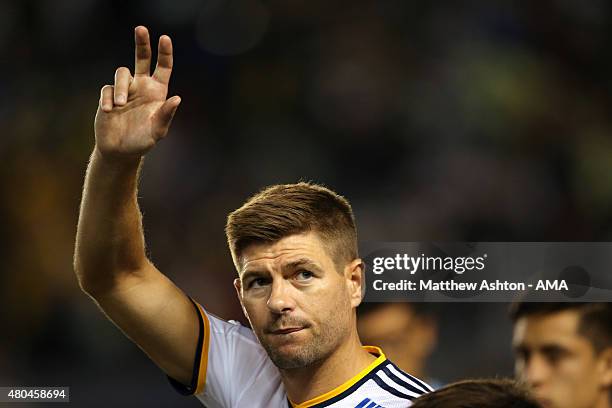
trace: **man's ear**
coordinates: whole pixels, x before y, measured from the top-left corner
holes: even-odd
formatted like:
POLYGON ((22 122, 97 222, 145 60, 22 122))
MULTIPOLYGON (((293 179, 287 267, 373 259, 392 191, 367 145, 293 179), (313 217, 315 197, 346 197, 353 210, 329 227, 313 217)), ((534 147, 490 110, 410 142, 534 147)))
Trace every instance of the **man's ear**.
POLYGON ((357 307, 361 302, 363 295, 363 289, 365 284, 364 263, 360 258, 355 259, 345 266, 344 275, 347 280, 352 307, 357 307))
POLYGON ((235 278, 233 282, 236 293, 244 314, 247 319, 249 318, 246 310, 243 303, 242 297, 241 282, 239 278, 235 278))
POLYGON ((601 373, 600 377, 602 382, 602 386, 612 390, 612 347, 608 347, 601 351, 599 358, 601 366, 601 373))

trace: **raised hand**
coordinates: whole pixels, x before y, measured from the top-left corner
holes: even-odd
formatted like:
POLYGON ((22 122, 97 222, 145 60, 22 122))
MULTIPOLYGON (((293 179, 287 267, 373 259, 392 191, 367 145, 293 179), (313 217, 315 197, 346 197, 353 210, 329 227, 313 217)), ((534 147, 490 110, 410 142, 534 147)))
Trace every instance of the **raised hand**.
POLYGON ((128 67, 120 67, 115 71, 115 85, 105 85, 102 89, 95 121, 95 130, 96 148, 103 157, 117 159, 139 158, 152 148, 161 139, 166 136, 171 122, 181 100, 177 95, 167 99, 168 85, 173 65, 172 44, 171 39, 165 35, 160 37, 158 47, 158 59, 154 74, 150 75, 151 55, 151 46, 147 27, 139 26, 135 28, 135 68, 133 77, 128 67))

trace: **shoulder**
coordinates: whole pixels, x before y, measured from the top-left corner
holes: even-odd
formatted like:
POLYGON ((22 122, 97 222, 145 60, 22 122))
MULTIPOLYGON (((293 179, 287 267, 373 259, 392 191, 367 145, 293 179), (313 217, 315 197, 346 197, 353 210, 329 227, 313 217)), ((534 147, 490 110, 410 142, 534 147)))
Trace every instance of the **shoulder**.
POLYGON ((259 346, 259 343, 255 335, 251 329, 234 320, 225 320, 207 311, 202 310, 204 319, 208 320, 208 325, 211 335, 230 336, 234 336, 243 341, 250 342, 259 346))
POLYGON ((417 378, 402 370, 389 360, 385 359, 372 370, 359 382, 359 386, 353 389, 353 392, 350 396, 350 402, 357 404, 362 403, 366 406, 372 403, 391 408, 409 406, 413 400, 433 390, 427 383, 417 378))
POLYGON ((382 386, 383 383, 392 389, 413 397, 417 397, 426 393, 434 391, 432 387, 424 381, 408 373, 401 369, 392 362, 387 360, 379 366, 380 367, 376 374, 379 380, 378 384, 382 386))
POLYGON ((250 401, 260 402, 264 398, 282 399, 284 394, 279 372, 270 359, 251 329, 233 320, 226 321, 208 312, 205 312, 210 334, 210 343, 207 354, 207 384, 203 397, 207 395, 227 402, 226 406, 233 406, 250 401))
MULTIPOLYGON (((327 407, 332 408, 382 406, 389 408, 404 408, 411 405, 412 401, 424 394, 433 391, 431 387, 423 381, 403 371, 385 357, 381 350, 377 349, 379 353, 376 361, 362 372, 344 384, 316 399, 316 405, 304 405, 315 407, 327 407)), ((371 346, 367 349, 376 349, 371 346)))

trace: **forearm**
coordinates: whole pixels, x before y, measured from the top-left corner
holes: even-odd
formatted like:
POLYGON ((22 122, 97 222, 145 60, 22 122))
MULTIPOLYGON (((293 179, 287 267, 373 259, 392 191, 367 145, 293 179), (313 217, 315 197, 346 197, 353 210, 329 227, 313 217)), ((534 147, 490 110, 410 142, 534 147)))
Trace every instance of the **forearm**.
POLYGON ((90 294, 111 289, 125 276, 137 274, 149 263, 146 258, 141 216, 137 201, 137 188, 139 171, 142 160, 138 159, 118 161, 113 161, 103 157, 95 148, 86 173, 77 231, 74 263, 76 273, 82 288, 90 294))

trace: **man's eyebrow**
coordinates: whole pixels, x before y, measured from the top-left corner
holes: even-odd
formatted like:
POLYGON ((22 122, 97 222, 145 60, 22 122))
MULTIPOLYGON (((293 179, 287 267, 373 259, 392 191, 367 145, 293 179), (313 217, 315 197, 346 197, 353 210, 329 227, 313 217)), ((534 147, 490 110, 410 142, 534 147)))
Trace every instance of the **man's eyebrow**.
POLYGON ((268 275, 268 273, 264 271, 256 269, 252 269, 254 270, 248 270, 242 273, 240 276, 241 281, 244 281, 251 278, 256 277, 262 277, 268 275))
POLYGON ((569 353, 570 351, 568 348, 562 345, 556 344, 545 344, 540 347, 541 351, 545 353, 569 353))
MULTIPOLYGON (((296 269, 302 267, 308 267, 318 271, 322 271, 322 269, 317 263, 310 259, 306 258, 302 258, 297 260, 287 263, 283 265, 283 269, 296 269)), ((247 269, 240 274, 241 282, 251 278, 256 277, 268 276, 269 272, 265 270, 255 269, 247 269)))
POLYGON ((301 267, 308 267, 313 268, 317 270, 321 270, 321 268, 318 264, 311 260, 307 258, 302 258, 295 261, 290 262, 286 264, 282 267, 287 268, 295 269, 301 267))

